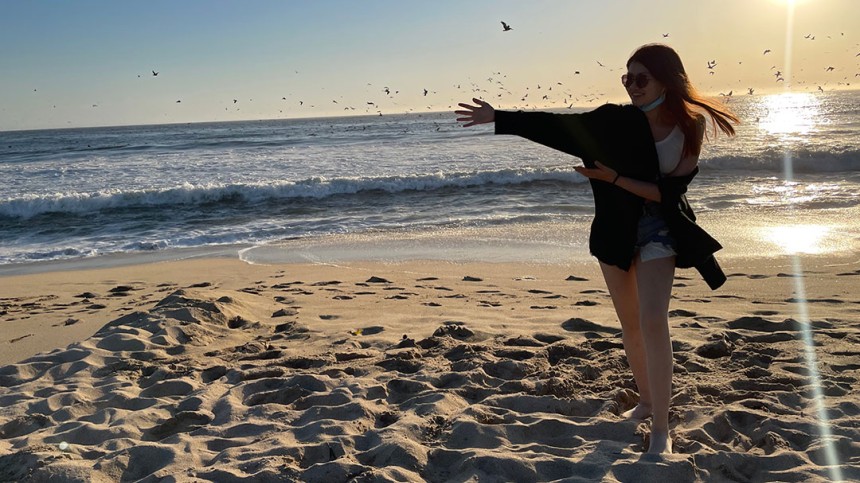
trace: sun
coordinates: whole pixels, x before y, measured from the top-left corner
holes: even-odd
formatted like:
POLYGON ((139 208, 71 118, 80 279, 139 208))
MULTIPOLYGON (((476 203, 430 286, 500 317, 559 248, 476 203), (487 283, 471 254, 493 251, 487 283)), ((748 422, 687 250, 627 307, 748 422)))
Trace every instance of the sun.
POLYGON ((812 0, 770 0, 773 2, 782 5, 793 6, 806 3, 808 3, 812 0))

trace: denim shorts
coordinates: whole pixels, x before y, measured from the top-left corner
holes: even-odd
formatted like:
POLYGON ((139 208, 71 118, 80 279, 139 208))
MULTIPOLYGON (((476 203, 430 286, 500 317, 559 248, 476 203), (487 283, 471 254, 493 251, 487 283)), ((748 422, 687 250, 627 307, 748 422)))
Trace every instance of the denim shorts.
POLYGON ((664 219, 654 205, 646 204, 638 224, 637 239, 636 245, 642 262, 663 258, 675 256, 676 240, 670 235, 668 227, 664 219))

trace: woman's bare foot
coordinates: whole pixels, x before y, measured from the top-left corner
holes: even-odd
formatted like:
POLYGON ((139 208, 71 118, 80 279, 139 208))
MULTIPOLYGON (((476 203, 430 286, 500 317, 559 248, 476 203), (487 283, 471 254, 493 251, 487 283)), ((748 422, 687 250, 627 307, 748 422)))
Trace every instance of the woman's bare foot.
POLYGON ((652 430, 650 437, 650 444, 647 453, 650 454, 672 454, 672 442, 667 431, 658 431, 652 430))
POLYGON ((640 403, 633 408, 621 414, 621 416, 628 419, 639 420, 643 420, 651 416, 652 412, 651 405, 640 403))

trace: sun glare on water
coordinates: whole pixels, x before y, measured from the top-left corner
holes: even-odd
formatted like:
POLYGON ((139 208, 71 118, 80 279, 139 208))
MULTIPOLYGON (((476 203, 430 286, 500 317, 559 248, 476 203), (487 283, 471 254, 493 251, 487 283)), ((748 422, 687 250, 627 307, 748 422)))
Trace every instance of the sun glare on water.
POLYGON ((761 105, 761 115, 758 119, 759 127, 770 134, 779 135, 801 135, 808 134, 815 129, 820 115, 820 101, 815 95, 807 93, 786 92, 781 94, 771 95, 764 98, 761 105))

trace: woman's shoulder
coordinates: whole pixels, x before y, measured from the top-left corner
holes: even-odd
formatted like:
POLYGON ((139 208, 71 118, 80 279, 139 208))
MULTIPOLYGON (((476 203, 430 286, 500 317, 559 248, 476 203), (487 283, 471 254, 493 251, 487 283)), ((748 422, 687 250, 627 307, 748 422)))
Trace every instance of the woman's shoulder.
POLYGON ((590 112, 592 115, 608 120, 617 121, 621 120, 634 121, 642 121, 646 119, 643 112, 632 104, 625 104, 623 105, 610 103, 606 103, 590 112))
POLYGON ((614 112, 623 112, 629 110, 627 109, 634 106, 630 105, 623 105, 612 103, 606 103, 591 111, 594 112, 607 112, 605 113, 614 112))

